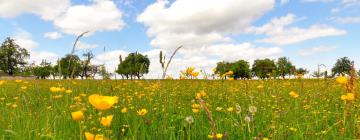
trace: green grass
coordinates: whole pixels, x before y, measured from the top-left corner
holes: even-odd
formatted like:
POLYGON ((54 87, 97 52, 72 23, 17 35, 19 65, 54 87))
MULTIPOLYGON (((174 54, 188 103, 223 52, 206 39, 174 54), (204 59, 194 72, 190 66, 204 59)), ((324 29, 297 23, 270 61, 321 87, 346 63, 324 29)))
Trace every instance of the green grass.
POLYGON ((30 80, 17 83, 13 81, 6 81, 0 88, 0 139, 34 140, 45 139, 74 139, 85 139, 84 132, 90 132, 94 134, 104 134, 107 139, 148 139, 159 140, 192 139, 209 139, 208 135, 213 133, 205 111, 201 109, 199 113, 192 112, 192 104, 196 104, 195 95, 203 89, 207 94, 207 98, 203 98, 211 111, 219 133, 225 134, 223 139, 249 139, 265 137, 271 139, 354 139, 358 138, 359 128, 358 110, 359 102, 348 104, 348 117, 345 112, 345 102, 340 99, 341 95, 345 94, 345 88, 331 80, 297 80, 245 81, 218 81, 190 80, 107 81, 86 80, 82 81, 64 81, 30 80), (119 103, 112 108, 103 112, 97 111, 88 101, 88 97, 92 94, 119 96, 119 103), (113 122, 109 128, 103 127, 99 122, 99 117, 114 114, 113 122), (72 121, 71 112, 84 109, 85 120, 81 121, 72 121), (49 87, 60 86, 74 91, 70 94, 64 93, 51 93, 49 87), (149 112, 144 116, 137 115, 137 110, 146 108, 149 112), (194 119, 194 124, 188 124, 184 119, 191 115, 194 119), (257 112, 252 114, 248 110, 249 106, 257 107, 257 112), (293 98, 289 94, 292 90, 299 94, 299 98, 293 98), (252 116, 250 124, 244 121, 245 116, 252 116), (128 107, 128 113, 120 113, 123 107, 128 107), (234 107, 233 113, 226 110, 230 107, 234 107), (218 106, 224 109, 220 112, 215 110, 218 106), (237 104, 241 107, 241 112, 235 108, 237 104), (21 87, 28 87, 24 91, 21 87), (257 87, 263 84, 263 88, 257 87))

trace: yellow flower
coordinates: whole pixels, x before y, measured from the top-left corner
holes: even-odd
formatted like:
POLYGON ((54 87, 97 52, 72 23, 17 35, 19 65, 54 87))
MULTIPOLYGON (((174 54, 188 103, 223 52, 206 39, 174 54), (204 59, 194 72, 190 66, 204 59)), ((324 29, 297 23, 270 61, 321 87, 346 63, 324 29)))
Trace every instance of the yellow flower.
POLYGON ((94 140, 95 135, 89 132, 85 132, 85 136, 86 140, 94 140))
POLYGON ((258 85, 257 88, 259 89, 263 89, 265 87, 262 85, 258 85))
POLYGON ((188 69, 187 67, 186 73, 189 74, 194 73, 192 72, 196 69, 193 67, 189 67, 188 69))
POLYGON ((232 107, 231 107, 227 108, 228 113, 229 112, 231 112, 235 109, 232 107))
POLYGON ((124 107, 121 109, 121 113, 127 113, 127 109, 128 108, 124 107))
POLYGON ((298 98, 299 96, 296 92, 292 91, 288 94, 294 98, 298 98))
POLYGON ((347 93, 346 95, 342 95, 341 98, 342 100, 347 101, 353 101, 355 99, 355 95, 352 93, 347 93))
POLYGON ((55 87, 50 87, 50 91, 54 93, 61 92, 65 91, 65 88, 55 87))
POLYGON ((223 108, 221 107, 216 107, 216 111, 220 112, 220 110, 221 112, 223 108))
POLYGON ((192 112, 197 113, 201 110, 198 109, 192 109, 192 112))
POLYGON ((142 110, 138 110, 137 113, 139 116, 143 116, 147 114, 149 112, 145 109, 140 109, 142 110))
POLYGON ((339 76, 341 77, 337 77, 336 80, 337 83, 345 85, 345 83, 346 85, 348 81, 347 77, 343 76, 339 76))
POLYGON ((21 83, 23 81, 21 80, 15 80, 16 83, 21 83))
POLYGON ((26 90, 28 88, 26 86, 22 86, 21 88, 22 90, 26 90))
POLYGON ((102 117, 100 122, 103 126, 108 127, 110 127, 113 117, 113 115, 108 115, 110 116, 102 117))
POLYGON ((104 138, 105 140, 104 135, 98 135, 100 134, 96 135, 94 140, 104 140, 104 138))
POLYGON ((77 112, 72 112, 71 115, 73 120, 75 121, 79 121, 84 119, 84 115, 82 111, 75 111, 77 112))
POLYGON ((234 74, 233 71, 229 71, 224 74, 228 75, 233 75, 234 74))
POLYGON ((4 80, 0 80, 0 86, 4 84, 6 82, 4 80))
POLYGON ((72 93, 72 90, 67 90, 64 92, 68 94, 72 93))
POLYGON ((192 104, 191 106, 193 107, 191 108, 198 109, 200 108, 200 105, 198 104, 192 104))
POLYGON ((199 72, 193 72, 190 74, 194 77, 197 77, 199 74, 199 72))
POLYGON ((234 79, 235 78, 231 77, 227 80, 232 81, 234 81, 234 79))
POLYGON ((265 137, 261 140, 269 140, 269 139, 265 137))
POLYGON ((118 97, 116 96, 102 96, 97 94, 93 94, 88 97, 88 99, 91 105, 95 107, 96 109, 101 110, 106 110, 111 108, 114 104, 118 102, 118 97))
MULTIPOLYGON (((217 140, 218 139, 222 139, 223 135, 224 134, 218 133, 216 135, 217 140)), ((208 135, 208 138, 213 139, 215 137, 212 135, 208 135)))

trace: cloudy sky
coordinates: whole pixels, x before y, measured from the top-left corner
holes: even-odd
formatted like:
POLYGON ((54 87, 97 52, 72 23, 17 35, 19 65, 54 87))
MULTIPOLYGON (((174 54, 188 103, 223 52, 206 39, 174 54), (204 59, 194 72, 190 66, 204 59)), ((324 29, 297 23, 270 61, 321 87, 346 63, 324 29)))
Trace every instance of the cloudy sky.
POLYGON ((334 64, 337 58, 347 56, 354 60, 359 68, 360 62, 359 54, 360 50, 360 0, 240 0, 112 0, 0 0, 0 38, 1 42, 7 37, 15 38, 17 43, 31 52, 31 62, 40 62, 43 58, 53 62, 70 52, 75 36, 87 30, 92 32, 80 40, 76 53, 80 55, 86 51, 91 50, 96 56, 94 63, 99 64, 105 63, 109 70, 114 70, 118 62, 118 56, 137 51, 147 55, 151 60, 150 73, 147 77, 160 77, 161 73, 158 57, 159 51, 162 50, 169 54, 179 45, 184 45, 183 49, 179 52, 170 68, 170 74, 177 77, 180 70, 190 66, 210 72, 219 60, 234 61, 240 59, 251 61, 258 58, 271 58, 275 59, 281 56, 289 57, 295 65, 312 70, 316 70, 318 64, 325 64, 329 69, 334 64))

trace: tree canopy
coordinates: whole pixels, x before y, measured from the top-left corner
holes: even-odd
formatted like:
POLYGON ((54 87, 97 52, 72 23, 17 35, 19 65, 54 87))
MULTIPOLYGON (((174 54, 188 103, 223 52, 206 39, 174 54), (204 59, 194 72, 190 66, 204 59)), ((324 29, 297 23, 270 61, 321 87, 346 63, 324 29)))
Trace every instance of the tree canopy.
POLYGON ((253 75, 256 76, 261 79, 270 78, 272 73, 276 70, 276 65, 274 61, 275 60, 265 59, 257 59, 256 61, 255 59, 252 69, 253 75))
POLYGON ((8 37, 5 40, 1 45, 0 50, 0 70, 1 70, 11 76, 18 72, 21 66, 23 66, 28 63, 25 60, 29 58, 30 56, 29 52, 24 48, 21 48, 17 43, 16 45, 15 40, 8 37))
POLYGON ((130 78, 132 79, 136 77, 139 79, 145 74, 149 72, 150 61, 148 57, 139 53, 135 52, 136 53, 131 53, 126 57, 124 61, 120 62, 119 66, 118 64, 118 68, 116 71, 117 73, 126 77, 127 79, 130 78))
POLYGON ((332 72, 333 76, 338 75, 342 75, 346 74, 349 75, 351 70, 351 65, 353 64, 353 60, 352 62, 348 57, 341 57, 343 58, 339 58, 332 69, 332 72))

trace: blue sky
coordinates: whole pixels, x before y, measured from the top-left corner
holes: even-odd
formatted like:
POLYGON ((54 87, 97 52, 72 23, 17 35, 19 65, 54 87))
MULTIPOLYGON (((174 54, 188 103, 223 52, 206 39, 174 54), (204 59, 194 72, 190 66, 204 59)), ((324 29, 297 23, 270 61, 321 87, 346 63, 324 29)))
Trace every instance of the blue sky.
POLYGON ((75 36, 81 32, 89 30, 90 34, 81 39, 77 52, 80 56, 84 51, 92 51, 96 56, 93 63, 98 64, 105 63, 110 71, 114 70, 118 62, 118 55, 126 55, 131 52, 138 51, 149 56, 151 64, 149 77, 159 77, 161 71, 158 62, 158 52, 162 50, 169 54, 179 45, 184 45, 170 68, 170 75, 177 76, 180 70, 190 66, 210 72, 211 68, 215 66, 217 61, 234 61, 240 59, 251 61, 258 58, 270 58, 275 59, 281 56, 287 56, 299 67, 304 67, 310 70, 315 70, 318 64, 325 64, 329 70, 338 57, 349 56, 353 61, 354 59, 359 69, 360 59, 357 54, 360 50, 359 44, 360 28, 360 0, 253 0, 251 4, 245 0, 173 0, 169 1, 163 0, 77 0, 33 0, 29 2, 18 0, 0 1, 0 41, 13 36, 22 47, 29 49, 32 55, 30 61, 37 63, 44 59, 54 62, 60 57, 70 52, 75 36), (102 52, 105 45, 107 52, 102 52))

